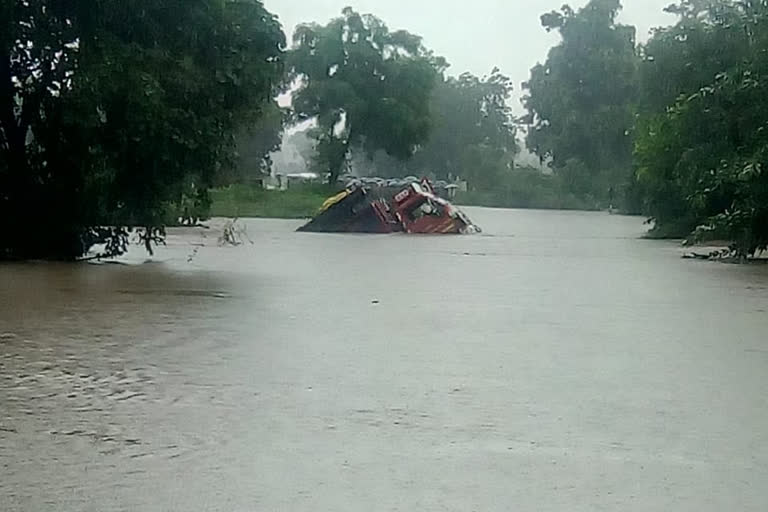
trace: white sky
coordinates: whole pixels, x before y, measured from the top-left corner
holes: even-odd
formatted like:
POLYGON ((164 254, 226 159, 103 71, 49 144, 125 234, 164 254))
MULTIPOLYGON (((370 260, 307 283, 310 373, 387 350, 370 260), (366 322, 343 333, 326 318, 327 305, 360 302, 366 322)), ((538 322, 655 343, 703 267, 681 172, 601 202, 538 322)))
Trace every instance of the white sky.
MULTIPOLYGON (((528 79, 530 69, 537 63, 544 60, 550 47, 557 42, 557 36, 546 33, 540 24, 540 15, 568 3, 575 8, 585 5, 587 0, 452 0, 264 0, 268 9, 278 15, 289 37, 297 24, 312 21, 323 23, 340 14, 343 8, 350 5, 360 12, 374 14, 383 19, 391 29, 404 29, 422 36, 427 47, 446 58, 451 63, 450 74, 457 75, 467 70, 481 77, 496 66, 513 79, 518 97, 522 82, 528 79)), ((673 0, 624 0, 625 7, 621 17, 621 22, 636 25, 640 39, 645 40, 651 28, 672 23, 675 19, 661 10, 673 0)), ((522 110, 516 98, 512 105, 518 111, 522 110)))

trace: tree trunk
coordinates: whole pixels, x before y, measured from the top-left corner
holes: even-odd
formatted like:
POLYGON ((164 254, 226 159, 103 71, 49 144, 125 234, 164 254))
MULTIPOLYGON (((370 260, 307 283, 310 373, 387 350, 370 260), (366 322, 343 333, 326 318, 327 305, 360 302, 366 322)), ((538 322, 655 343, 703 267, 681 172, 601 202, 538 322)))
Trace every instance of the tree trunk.
MULTIPOLYGON (((10 163, 18 165, 24 153, 25 136, 21 132, 14 112, 15 100, 15 91, 12 80, 10 41, 4 39, 0 44, 0 128, 3 138, 2 142, 10 163)), ((8 166, 13 169, 13 164, 8 166)))

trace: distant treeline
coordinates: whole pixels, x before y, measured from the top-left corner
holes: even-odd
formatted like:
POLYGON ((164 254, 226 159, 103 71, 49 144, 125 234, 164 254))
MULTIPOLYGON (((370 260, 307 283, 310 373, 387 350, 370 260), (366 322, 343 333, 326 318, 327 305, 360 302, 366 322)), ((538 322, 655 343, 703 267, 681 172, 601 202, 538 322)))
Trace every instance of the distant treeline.
POLYGON ((655 223, 655 234, 689 238, 692 242, 709 239, 732 240, 735 256, 745 257, 768 246, 768 93, 768 5, 767 1, 685 0, 666 9, 678 17, 676 25, 656 30, 646 44, 636 45, 634 28, 615 23, 621 5, 619 0, 593 0, 577 12, 566 6, 541 18, 545 29, 559 33, 563 41, 552 49, 545 63, 534 68, 527 84, 528 146, 548 161, 576 196, 591 195, 605 202, 614 198, 624 209, 649 216, 655 223))
POLYGON ((766 138, 768 1, 681 1, 667 9, 679 17, 674 26, 656 31, 648 43, 638 46, 634 28, 616 23, 620 0, 593 0, 577 11, 568 7, 541 16, 545 30, 559 32, 561 39, 524 85, 527 116, 515 120, 509 105, 513 85, 497 68, 484 77, 448 75, 448 62, 425 47, 420 36, 389 28, 381 19, 348 8, 328 23, 299 25, 290 48, 278 19, 257 0, 146 0, 141 7, 111 0, 96 3, 10 0, 0 7, 0 259, 45 258, 75 259, 85 254, 95 242, 106 243, 104 255, 121 254, 134 230, 150 250, 169 222, 193 222, 209 213, 211 187, 251 181, 254 175, 269 170, 269 155, 279 147, 285 128, 307 122, 311 147, 301 149, 315 170, 333 182, 356 162, 367 161, 384 175, 429 175, 442 179, 462 178, 469 183, 468 201, 495 206, 599 209, 612 206, 651 217, 659 234, 731 240, 737 256, 751 255, 768 245, 768 179, 762 165, 766 138), (528 147, 552 172, 515 168, 521 132, 528 147), (291 90, 292 107, 280 109, 274 97, 291 90))

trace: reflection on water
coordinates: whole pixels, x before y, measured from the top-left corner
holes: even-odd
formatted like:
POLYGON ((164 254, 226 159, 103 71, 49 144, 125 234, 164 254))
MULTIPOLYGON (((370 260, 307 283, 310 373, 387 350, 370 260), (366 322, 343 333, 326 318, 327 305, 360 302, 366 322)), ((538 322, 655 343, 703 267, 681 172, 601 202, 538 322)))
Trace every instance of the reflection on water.
POLYGON ((220 249, 212 232, 178 231, 152 263, 138 250, 119 264, 73 266, 35 263, 0 267, 0 510, 8 511, 473 510, 767 510, 768 502, 768 395, 768 268, 682 261, 674 244, 638 240, 644 226, 638 219, 593 214, 476 210, 469 213, 487 233, 476 237, 345 236, 294 234, 294 222, 247 221, 252 245, 220 249))

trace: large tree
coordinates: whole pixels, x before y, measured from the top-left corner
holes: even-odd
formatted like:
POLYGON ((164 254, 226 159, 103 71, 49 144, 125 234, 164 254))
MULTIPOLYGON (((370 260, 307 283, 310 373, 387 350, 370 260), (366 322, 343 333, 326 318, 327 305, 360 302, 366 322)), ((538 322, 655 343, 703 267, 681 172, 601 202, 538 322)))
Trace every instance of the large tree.
POLYGON ((204 203, 207 188, 218 171, 234 162, 234 136, 242 125, 255 122, 272 99, 282 76, 283 33, 278 22, 257 0, 148 0, 138 5, 112 0, 71 3, 67 2, 10 0, 3 3, 0 36, 0 216, 6 224, 0 246, 0 258, 58 257, 71 259, 82 255, 94 239, 105 235, 112 253, 123 251, 130 228, 141 227, 147 245, 162 232, 169 205, 189 196, 204 203))
POLYGON ((428 139, 415 153, 411 159, 402 161, 387 155, 384 151, 377 151, 370 160, 362 150, 353 151, 351 163, 356 173, 373 174, 383 177, 428 176, 441 179, 465 178, 470 184, 471 188, 485 190, 494 189, 512 168, 514 159, 519 150, 516 138, 517 127, 508 101, 513 89, 511 80, 495 68, 489 75, 481 78, 466 72, 458 77, 449 77, 439 80, 430 98, 430 113, 432 120, 432 128, 428 139))
POLYGON ((665 11, 678 17, 677 22, 670 26, 656 29, 648 42, 640 48, 640 97, 639 108, 642 113, 662 113, 677 100, 680 95, 693 93, 712 82, 715 76, 743 56, 745 42, 742 26, 736 25, 725 26, 723 22, 726 18, 732 19, 738 4, 730 0, 686 0, 666 7, 665 11))
POLYGON ((429 106, 430 94, 445 65, 444 60, 436 57, 423 46, 421 38, 405 31, 390 31, 383 21, 372 15, 362 15, 347 7, 341 16, 324 26, 313 24, 300 25, 296 31, 290 63, 299 85, 293 96, 293 107, 300 120, 316 119, 317 151, 321 166, 333 183, 341 172, 352 148, 360 148, 371 156, 379 149, 399 159, 407 159, 428 137, 431 125, 429 106))
POLYGON ((616 20, 621 8, 620 0, 591 0, 585 7, 576 11, 566 5, 561 10, 542 15, 542 24, 546 30, 559 32, 562 41, 550 50, 547 61, 532 68, 530 80, 523 87, 528 90, 523 102, 528 111, 526 121, 529 126, 527 144, 542 160, 549 161, 555 170, 583 196, 591 196, 598 202, 609 199, 612 191, 617 191, 629 181, 631 170, 633 107, 637 94, 635 38, 635 27, 618 24, 616 20))
POLYGON ((510 79, 495 68, 490 75, 480 78, 467 72, 456 78, 450 77, 440 82, 433 93, 431 104, 434 120, 434 129, 429 139, 415 156, 410 167, 441 178, 460 177, 467 179, 473 188, 489 189, 500 179, 499 174, 509 170, 519 149, 516 138, 517 130, 509 103, 513 87, 510 79))
POLYGON ((235 165, 219 173, 216 179, 216 186, 224 186, 236 183, 254 183, 270 173, 272 169, 272 154, 279 150, 283 141, 283 129, 289 118, 289 110, 280 107, 275 100, 264 106, 262 116, 255 121, 247 124, 242 127, 236 137, 236 156, 235 165))
POLYGON ((682 235, 697 227, 692 239, 715 238, 732 240, 734 253, 744 257, 768 246, 768 70, 765 56, 768 51, 768 5, 764 2, 741 2, 721 0, 707 3, 685 1, 671 8, 681 17, 674 27, 657 33, 647 46, 644 72, 649 83, 667 68, 679 67, 682 71, 668 77, 666 83, 668 106, 648 104, 637 132, 636 154, 639 182, 645 192, 647 213, 654 219, 660 232, 682 235))

